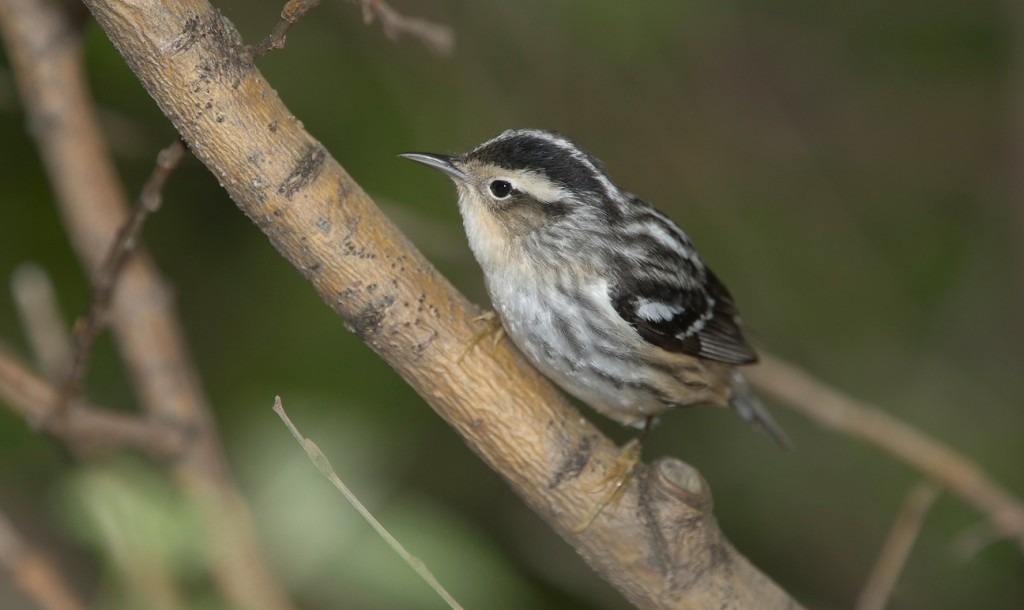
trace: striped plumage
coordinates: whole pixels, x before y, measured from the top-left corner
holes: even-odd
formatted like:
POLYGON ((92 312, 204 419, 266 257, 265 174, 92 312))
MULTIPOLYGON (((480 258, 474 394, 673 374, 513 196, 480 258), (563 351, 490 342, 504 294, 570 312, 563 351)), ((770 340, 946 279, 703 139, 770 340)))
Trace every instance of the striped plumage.
POLYGON ((702 262, 688 237, 672 221, 639 198, 616 187, 597 160, 560 135, 540 130, 509 130, 458 157, 411 152, 405 156, 446 172, 456 185, 470 247, 481 266, 492 302, 508 335, 535 366, 564 389, 608 417, 627 425, 639 425, 669 408, 699 404, 732 405, 746 419, 755 421, 784 445, 786 438, 734 367, 756 361, 756 355, 744 339, 735 306, 726 288, 702 262))

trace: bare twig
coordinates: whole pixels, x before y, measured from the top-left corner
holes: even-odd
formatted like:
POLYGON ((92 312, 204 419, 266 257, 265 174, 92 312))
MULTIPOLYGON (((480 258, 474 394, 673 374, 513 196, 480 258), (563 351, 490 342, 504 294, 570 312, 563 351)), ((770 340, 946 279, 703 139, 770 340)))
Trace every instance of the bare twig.
POLYGON ((19 266, 11 277, 12 291, 21 321, 36 361, 45 378, 51 381, 56 381, 66 375, 72 353, 70 337, 68 333, 65 319, 60 310, 52 283, 46 272, 40 266, 30 263, 26 263, 19 266))
POLYGON ((901 510, 889 533, 867 582, 855 606, 855 610, 884 610, 920 531, 925 517, 938 496, 939 490, 934 484, 928 481, 921 481, 908 492, 901 510))
POLYGON ((446 57, 451 55, 455 46, 455 35, 451 27, 415 17, 403 16, 383 0, 348 0, 360 5, 365 23, 370 24, 375 18, 380 21, 384 33, 390 40, 396 40, 404 35, 417 39, 432 52, 437 56, 446 57))
POLYGON ((709 487, 693 467, 671 459, 639 467, 615 511, 604 511, 583 534, 571 531, 598 501, 592 492, 616 465, 616 445, 585 419, 506 342, 488 350, 475 350, 459 363, 457 357, 476 332, 470 320, 479 314, 390 223, 359 186, 295 118, 251 63, 237 61, 243 51, 235 27, 204 0, 86 0, 95 18, 196 155, 219 179, 239 207, 264 231, 277 249, 298 268, 348 325, 446 419, 480 457, 505 477, 515 491, 602 575, 636 605, 646 608, 757 607, 766 610, 794 610, 799 605, 729 544, 714 518, 709 487), (196 65, 216 67, 203 73, 202 86, 196 87, 196 65))
POLYGON ((144 185, 137 200, 131 215, 119 230, 95 277, 92 295, 86 313, 75 322, 73 337, 73 354, 70 365, 53 410, 54 417, 64 417, 68 405, 77 395, 86 371, 93 344, 106 324, 112 299, 119 277, 131 255, 136 249, 143 225, 148 217, 159 209, 162 203, 162 192, 168 179, 185 155, 185 148, 180 140, 176 140, 158 153, 154 168, 144 185))
MULTIPOLYGON (((361 6, 365 23, 370 24, 375 18, 380 20, 385 35, 391 40, 395 40, 404 35, 417 39, 437 56, 449 56, 453 52, 455 42, 454 31, 449 27, 418 18, 403 16, 382 0, 349 0, 357 3, 361 6)), ((252 60, 258 59, 271 50, 278 50, 285 47, 287 31, 307 13, 320 4, 322 0, 289 0, 282 10, 279 21, 267 35, 256 44, 247 46, 246 51, 252 60)))
POLYGON ((1014 538, 1024 549, 1024 503, 991 478, 968 458, 920 431, 898 420, 872 405, 860 402, 828 386, 795 366, 768 355, 762 355, 761 364, 748 370, 748 377, 758 389, 776 398, 786 405, 801 412, 826 427, 867 442, 912 466, 934 481, 945 487, 984 514, 1002 535, 1014 538))
POLYGON ((328 479, 386 543, 408 565, 442 598, 449 607, 455 610, 461 610, 462 606, 452 597, 420 559, 414 556, 401 545, 373 515, 350 489, 344 483, 336 473, 329 461, 314 441, 302 435, 288 417, 279 396, 275 400, 273 410, 281 418, 285 425, 323 476, 328 479))
POLYGON ((44 555, 25 544, 17 532, 4 515, 0 513, 0 565, 10 573, 12 580, 24 594, 40 608, 47 610, 84 610, 86 606, 80 600, 58 570, 44 555))
POLYGON ((272 50, 278 50, 284 47, 286 40, 286 34, 289 29, 310 10, 320 4, 321 0, 289 0, 285 5, 280 15, 280 19, 268 35, 255 45, 249 45, 246 49, 252 61, 272 50))
POLYGON ((160 461, 176 458, 187 448, 194 433, 182 426, 167 422, 148 421, 140 417, 103 409, 77 401, 62 424, 50 416, 57 392, 51 385, 32 374, 26 367, 4 351, 0 349, 0 399, 30 424, 63 439, 74 449, 93 451, 105 449, 133 449, 160 461))
MULTIPOLYGON (((142 407, 154 420, 179 422, 196 433, 187 453, 168 465, 180 488, 199 509, 213 581, 230 605, 249 610, 285 610, 293 607, 266 563, 247 508, 228 469, 206 398, 195 374, 168 291, 149 257, 140 250, 127 261, 113 299, 111 318, 116 338, 142 407)), ((29 121, 73 245, 91 276, 97 275, 118 228, 129 216, 129 206, 101 134, 82 70, 80 36, 59 9, 46 0, 0 0, 0 29, 29 121)), ((218 70, 238 65, 241 48, 234 42, 232 58, 216 64, 218 70)), ((151 56, 186 52, 191 43, 182 48, 154 50, 151 56)), ((182 4, 161 2, 161 11, 176 11, 182 4)), ((200 28, 214 24, 208 19, 191 23, 200 28)), ((136 26, 147 30, 152 24, 143 20, 136 26)), ((198 32, 193 44, 206 36, 198 32)), ((176 31, 186 30, 184 21, 176 31)))

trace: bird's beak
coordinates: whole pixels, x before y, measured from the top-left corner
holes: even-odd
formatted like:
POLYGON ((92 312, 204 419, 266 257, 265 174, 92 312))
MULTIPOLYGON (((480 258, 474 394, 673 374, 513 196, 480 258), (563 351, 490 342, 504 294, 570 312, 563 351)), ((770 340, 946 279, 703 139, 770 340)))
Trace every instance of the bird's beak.
POLYGON ((439 170, 455 180, 465 180, 467 177, 465 173, 454 165, 454 161, 458 158, 453 156, 429 153, 412 152, 408 153, 403 153, 398 156, 415 161, 439 170))

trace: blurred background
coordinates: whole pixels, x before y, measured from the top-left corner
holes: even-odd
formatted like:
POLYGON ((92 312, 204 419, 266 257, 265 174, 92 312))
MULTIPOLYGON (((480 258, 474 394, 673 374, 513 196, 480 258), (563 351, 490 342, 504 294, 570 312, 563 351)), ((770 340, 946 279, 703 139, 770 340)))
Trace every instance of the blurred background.
MULTIPOLYGON (((258 65, 292 111, 450 279, 477 303, 487 304, 480 274, 465 244, 452 186, 444 178, 395 156, 406 150, 459 153, 511 126, 563 131, 603 161, 616 183, 654 203, 682 225, 735 296, 760 345, 968 454, 1014 493, 1024 494, 1024 59, 1024 10, 1017 1, 685 2, 394 0, 396 10, 454 27, 458 44, 452 57, 436 58, 414 39, 390 41, 349 2, 328 0, 289 33, 287 48, 262 58, 258 65)), ((174 288, 182 321, 236 474, 250 499, 271 561, 302 608, 441 608, 442 604, 321 478, 270 409, 278 393, 295 423, 329 455, 339 474, 399 539, 469 608, 624 608, 627 604, 513 495, 416 394, 353 335, 237 209, 203 166, 189 158, 170 181, 164 207, 145 227, 144 242, 174 288)), ((718 520, 737 548, 810 608, 850 608, 908 491, 920 475, 886 455, 828 431, 779 405, 770 405, 797 448, 785 454, 726 410, 700 409, 666 416, 644 450, 648 459, 671 454, 698 466, 712 487, 718 520)), ((48 551, 97 608, 135 608, 123 582, 125 557, 171 566, 191 608, 219 608, 201 562, 193 512, 158 468, 129 455, 81 465, 4 409, 0 413, 0 508, 28 538, 48 551)), ((6 57, 0 55, 0 171, 0 275, 6 283, 21 263, 35 262, 52 275, 68 321, 84 311, 89 286, 66 239, 16 94, 6 57)), ((954 496, 942 495, 930 513, 892 600, 892 608, 1024 608, 1024 558, 1015 543, 999 541, 967 554, 957 550, 983 518, 954 496)), ((88 24, 87 57, 91 85, 128 191, 134 195, 174 132, 95 24, 88 24)), ((92 361, 86 395, 99 404, 127 408, 135 402, 111 340, 104 336, 92 361)), ((221 0, 217 5, 252 43, 278 20, 280 0, 221 0)), ((0 297, 0 340, 28 360, 28 349, 8 291, 0 297)), ((0 608, 30 608, 0 577, 0 608)), ((632 434, 584 411, 621 443, 632 434)))

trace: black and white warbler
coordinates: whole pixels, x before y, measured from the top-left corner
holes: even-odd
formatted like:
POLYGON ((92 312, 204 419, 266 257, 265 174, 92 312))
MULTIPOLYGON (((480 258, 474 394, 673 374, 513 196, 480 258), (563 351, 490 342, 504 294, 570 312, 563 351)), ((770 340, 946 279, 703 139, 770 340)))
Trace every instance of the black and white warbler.
POLYGON ((667 217, 636 196, 620 189, 610 180, 599 161, 562 136, 542 130, 510 130, 460 156, 408 152, 402 156, 440 170, 454 181, 470 247, 483 270, 491 301, 509 337, 538 369, 568 392, 616 422, 647 428, 654 417, 669 409, 698 404, 730 405, 745 419, 757 423, 783 446, 789 444, 785 435, 748 386, 737 366, 756 362, 757 356, 744 338, 735 305, 727 289, 703 263, 686 234, 667 217))

